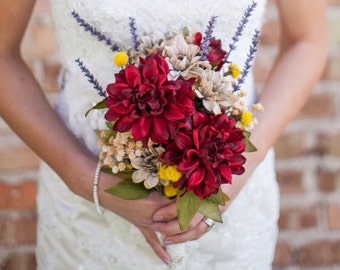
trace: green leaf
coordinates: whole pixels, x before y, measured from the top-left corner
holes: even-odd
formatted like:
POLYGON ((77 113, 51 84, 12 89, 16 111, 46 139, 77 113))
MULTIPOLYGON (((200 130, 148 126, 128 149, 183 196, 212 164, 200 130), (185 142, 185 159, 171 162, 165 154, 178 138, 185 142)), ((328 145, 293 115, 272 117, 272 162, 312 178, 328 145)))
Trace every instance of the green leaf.
POLYGON ((197 212, 202 200, 198 197, 192 192, 187 192, 182 196, 177 196, 176 203, 178 220, 181 230, 183 230, 187 227, 194 216, 197 212))
MULTIPOLYGON (((121 171, 117 173, 114 174, 117 175, 117 176, 122 178, 131 180, 132 179, 132 175, 134 171, 135 170, 123 170, 125 171, 121 171)), ((135 185, 136 185, 136 183, 132 183, 135 185)))
POLYGON ((108 166, 102 166, 101 169, 102 172, 107 173, 111 173, 112 175, 112 169, 108 166))
POLYGON ((223 192, 221 188, 220 188, 217 194, 213 194, 207 198, 206 198, 207 200, 212 202, 216 204, 224 206, 226 201, 230 200, 230 198, 223 192))
MULTIPOLYGON (((114 123, 113 121, 108 121, 107 120, 106 125, 110 130, 112 130, 114 123)), ((114 132, 114 136, 115 136, 117 132, 115 130, 114 132)))
POLYGON ((217 204, 212 202, 207 199, 203 199, 201 203, 198 210, 201 214, 214 220, 221 223, 223 222, 219 208, 217 204))
POLYGON ((151 189, 147 189, 145 188, 143 183, 135 183, 130 179, 126 179, 111 187, 105 190, 107 192, 113 195, 126 200, 136 200, 144 198, 148 196, 152 191, 151 189))
POLYGON ((257 151, 257 148, 251 143, 249 137, 250 139, 250 132, 245 130, 243 130, 243 135, 245 136, 244 141, 245 141, 246 149, 245 151, 248 152, 253 152, 257 151))
POLYGON ((90 109, 85 113, 85 118, 89 113, 89 112, 95 109, 102 109, 107 108, 107 107, 104 101, 105 101, 105 99, 99 102, 90 109))

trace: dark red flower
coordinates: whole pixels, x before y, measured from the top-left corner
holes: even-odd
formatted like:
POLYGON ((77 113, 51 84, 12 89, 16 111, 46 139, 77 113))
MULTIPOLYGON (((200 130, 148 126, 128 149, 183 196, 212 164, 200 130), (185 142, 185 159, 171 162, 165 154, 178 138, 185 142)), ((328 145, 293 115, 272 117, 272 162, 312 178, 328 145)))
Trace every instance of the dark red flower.
MULTIPOLYGON (((224 60, 227 53, 226 51, 222 49, 222 43, 220 39, 216 39, 212 38, 210 40, 208 52, 207 59, 214 67, 215 70, 218 71, 222 68, 223 64, 228 62, 224 60)), ((198 32, 194 34, 194 38, 193 43, 196 45, 201 47, 201 45, 203 37, 201 32, 198 32)))
POLYGON ((175 133, 179 126, 183 125, 187 118, 195 112, 194 103, 194 94, 192 90, 194 79, 186 80, 179 79, 174 81, 168 81, 167 76, 169 69, 168 65, 164 58, 158 53, 154 53, 143 59, 141 57, 139 66, 129 65, 117 74, 115 74, 115 82, 107 86, 108 98, 104 101, 108 109, 105 115, 106 120, 111 121, 115 121, 113 129, 120 132, 125 132, 131 130, 133 137, 137 140, 142 140, 145 144, 150 139, 156 143, 166 143, 171 138, 173 138, 175 133))
POLYGON ((197 197, 204 198, 217 193, 221 184, 232 183, 232 174, 241 174, 245 171, 243 165, 246 159, 242 154, 245 150, 245 145, 243 133, 241 129, 235 127, 235 120, 229 117, 225 114, 213 115, 211 114, 207 115, 203 112, 197 112, 193 117, 193 129, 189 130, 182 129, 177 134, 175 140, 167 145, 163 157, 166 162, 178 165, 178 169, 184 176, 178 181, 173 184, 177 187, 184 188, 188 191, 193 191, 197 197))
POLYGON ((193 43, 198 46, 201 46, 201 42, 203 37, 201 32, 196 32, 194 35, 194 41, 193 43))
POLYGON ((227 53, 226 51, 222 49, 221 39, 210 39, 210 43, 209 47, 211 47, 211 49, 208 54, 207 57, 208 61, 213 64, 214 64, 215 68, 216 71, 220 70, 223 64, 227 62, 224 59, 227 53))

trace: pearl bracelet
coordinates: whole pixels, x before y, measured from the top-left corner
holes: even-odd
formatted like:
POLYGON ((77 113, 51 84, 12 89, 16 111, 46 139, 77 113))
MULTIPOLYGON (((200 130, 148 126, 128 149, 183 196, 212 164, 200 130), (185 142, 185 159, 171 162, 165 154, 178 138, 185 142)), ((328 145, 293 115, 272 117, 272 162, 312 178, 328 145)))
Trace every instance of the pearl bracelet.
POLYGON ((99 202, 98 193, 98 188, 99 176, 101 167, 99 163, 100 162, 98 162, 96 167, 93 182, 93 199, 96 209, 99 214, 104 214, 103 209, 99 202))

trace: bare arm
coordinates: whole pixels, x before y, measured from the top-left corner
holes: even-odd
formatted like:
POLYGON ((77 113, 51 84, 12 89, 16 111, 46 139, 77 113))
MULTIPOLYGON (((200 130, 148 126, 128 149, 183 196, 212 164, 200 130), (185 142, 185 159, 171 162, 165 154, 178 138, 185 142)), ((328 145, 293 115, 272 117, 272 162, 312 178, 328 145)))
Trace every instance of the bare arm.
MULTIPOLYGON (((251 140, 256 146, 259 151, 247 154, 246 172, 240 176, 234 176, 233 184, 224 186, 225 191, 231 198, 230 204, 240 191, 249 177, 282 132, 287 124, 298 112, 308 97, 314 85, 318 80, 326 63, 327 41, 325 9, 326 11, 326 0, 311 1, 307 0, 277 0, 277 4, 280 14, 280 28, 281 32, 279 53, 261 92, 260 102, 266 110, 257 115, 259 124, 252 131, 251 140)), ((198 214, 192 222, 192 230, 179 234, 177 222, 170 222, 167 224, 157 223, 153 225, 168 235, 167 241, 179 242, 200 237, 205 231, 206 225, 201 222, 202 216, 198 214)), ((159 210, 156 214, 164 216, 166 220, 171 220, 174 215, 170 206, 159 210)))
MULTIPOLYGON (((84 148, 64 125, 46 99, 39 85, 22 59, 20 52, 20 44, 34 5, 35 0, 0 0, 0 115, 8 124, 40 158, 52 167, 73 192, 92 202, 92 180, 96 164, 96 158, 84 148)), ((119 199, 102 191, 106 188, 118 182, 119 178, 103 173, 100 180, 99 195, 102 205, 125 218, 137 226, 160 258, 164 260, 170 260, 159 242, 155 234, 149 227, 152 221, 152 214, 156 209, 169 203, 167 199, 156 192, 144 200, 136 201, 127 201, 119 199)))

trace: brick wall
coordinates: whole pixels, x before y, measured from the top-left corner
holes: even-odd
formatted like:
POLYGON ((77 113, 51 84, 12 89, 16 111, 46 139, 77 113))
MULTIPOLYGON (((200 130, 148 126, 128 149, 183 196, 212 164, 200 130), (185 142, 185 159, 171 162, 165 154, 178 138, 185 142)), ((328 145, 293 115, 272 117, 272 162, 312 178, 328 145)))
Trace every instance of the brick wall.
MULTIPOLYGON (((275 269, 340 269, 340 98, 340 34, 340 0, 329 0, 328 18, 330 45, 329 50, 330 56, 328 65, 321 81, 317 84, 305 106, 297 117, 287 128, 275 145, 278 180, 281 188, 281 216, 279 222, 280 230, 275 260, 275 269)), ((36 218, 35 200, 36 190, 36 170, 38 166, 38 159, 7 126, 0 118, 0 270, 35 270, 34 254, 36 218)), ((38 0, 23 46, 23 54, 52 103, 57 95, 56 78, 60 67, 56 53, 56 43, 48 11, 46 0, 38 0)), ((257 65, 256 80, 261 84, 273 59, 277 37, 277 16, 274 6, 270 3, 267 18, 262 34, 262 41, 256 64, 257 65)))

